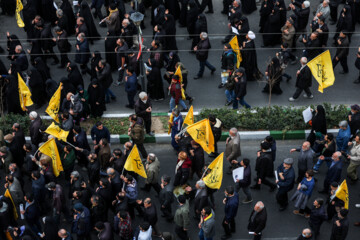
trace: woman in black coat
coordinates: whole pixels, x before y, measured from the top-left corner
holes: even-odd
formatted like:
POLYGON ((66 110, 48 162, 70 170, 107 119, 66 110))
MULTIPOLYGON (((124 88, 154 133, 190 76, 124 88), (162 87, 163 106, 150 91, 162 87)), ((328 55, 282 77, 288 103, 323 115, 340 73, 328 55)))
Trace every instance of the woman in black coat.
POLYGON ((312 126, 311 130, 316 132, 320 132, 324 135, 328 134, 327 133, 327 129, 326 118, 325 110, 323 106, 322 105, 318 105, 312 118, 312 126))
POLYGON ((75 33, 76 19, 71 5, 69 1, 67 0, 63 0, 61 5, 60 7, 63 11, 64 16, 68 17, 67 18, 68 24, 68 32, 67 30, 68 35, 71 35, 75 33))
POLYGON ((97 74, 96 67, 98 67, 99 61, 102 60, 101 53, 100 55, 99 51, 95 51, 92 53, 92 57, 90 62, 91 66, 90 73, 91 79, 97 78, 97 74))
POLYGON ((179 19, 180 13, 180 8, 178 0, 165 0, 165 8, 168 9, 170 14, 173 15, 175 20, 179 19))
POLYGON ((280 83, 282 79, 282 70, 280 66, 280 63, 277 57, 273 57, 275 58, 272 58, 271 63, 269 64, 265 73, 268 82, 264 88, 262 92, 266 93, 270 93, 270 86, 271 88, 271 92, 274 94, 282 94, 282 91, 280 87, 280 83))
POLYGON ((21 47, 21 43, 16 35, 12 34, 13 35, 8 35, 7 38, 7 42, 8 58, 10 60, 12 60, 11 56, 15 55, 15 49, 17 45, 20 45, 21 47))
POLYGON ((260 14, 260 18, 259 27, 260 27, 259 31, 261 34, 264 30, 264 28, 269 16, 271 13, 274 6, 273 5, 273 1, 271 0, 264 0, 261 5, 260 14))
POLYGON ((153 27, 157 25, 161 25, 164 21, 165 11, 166 10, 164 5, 163 4, 162 0, 153 0, 151 12, 151 23, 153 27), (155 15, 155 9, 157 13, 156 17, 155 15))
POLYGON ((189 39, 193 38, 193 36, 195 32, 195 23, 199 14, 199 9, 197 5, 194 0, 190 0, 188 5, 189 7, 187 14, 186 21, 187 30, 189 34, 188 40, 189 39))
POLYGON ((274 7, 274 8, 268 18, 264 26, 263 42, 263 46, 273 46, 281 42, 281 29, 282 25, 280 23, 280 12, 278 7, 274 7))
POLYGON ((45 83, 46 87, 45 85, 46 96, 48 101, 49 101, 58 88, 58 86, 57 82, 51 79, 47 79, 45 83))
POLYGON ((54 217, 46 216, 44 222, 44 229, 45 237, 42 239, 47 240, 54 240, 59 239, 58 234, 59 229, 58 225, 53 218, 54 217))
POLYGON ((117 45, 116 43, 117 39, 116 33, 112 31, 108 31, 110 32, 107 32, 107 36, 105 39, 105 57, 106 61, 111 67, 112 71, 118 70, 117 69, 117 63, 115 49, 117 45))
POLYGON ((7 84, 5 93, 7 106, 8 113, 19 114, 24 114, 24 113, 21 108, 20 103, 18 87, 18 78, 13 75, 8 75, 5 79, 5 81, 7 84))
POLYGON ((41 107, 45 102, 46 93, 45 90, 45 82, 42 77, 40 73, 36 68, 32 67, 28 72, 29 80, 29 86, 31 90, 32 95, 31 98, 35 105, 35 107, 36 109, 41 107))
POLYGON ((251 14, 253 12, 257 10, 256 3, 256 1, 254 0, 241 0, 242 12, 245 14, 251 14))
MULTIPOLYGON (((71 63, 67 69, 69 73, 68 74, 68 78, 70 82, 75 88, 76 85, 76 87, 80 85, 83 87, 84 87, 84 82, 82 76, 76 63, 71 63)), ((73 93, 75 94, 74 91, 73 93)))
POLYGON ((188 4, 189 0, 179 0, 181 4, 181 8, 179 17, 179 21, 180 27, 186 27, 187 25, 187 20, 188 4))
POLYGON ((242 16, 239 21, 238 24, 237 28, 239 33, 237 36, 238 40, 239 45, 240 44, 246 40, 246 35, 249 31, 250 30, 248 18, 244 16, 242 16))
POLYGON ((56 13, 56 9, 54 6, 54 1, 52 0, 42 0, 40 6, 40 13, 37 13, 47 22, 51 22, 49 23, 54 24, 57 19, 56 13))
POLYGON ((147 87, 148 92, 150 99, 155 100, 162 100, 165 98, 163 86, 163 83, 160 69, 157 67, 155 59, 149 59, 149 64, 151 68, 151 71, 147 70, 146 73, 148 82, 147 87))
POLYGON ((89 101, 91 116, 94 117, 101 117, 103 113, 106 109, 105 102, 105 93, 102 87, 98 82, 98 80, 94 79, 93 79, 88 87, 89 101))
POLYGON ((178 50, 176 42, 176 26, 174 18, 171 14, 166 14, 165 17, 165 21, 162 26, 164 30, 166 35, 165 39, 165 43, 164 50, 167 50, 168 52, 172 51, 176 51, 178 50))
POLYGON ((47 79, 51 78, 49 67, 46 64, 41 57, 36 57, 34 61, 34 66, 36 69, 40 74, 42 78, 44 84, 47 79))
POLYGON ((351 10, 349 5, 344 5, 344 7, 341 12, 336 26, 336 32, 333 38, 334 40, 335 45, 339 45, 337 43, 338 36, 339 38, 339 33, 342 31, 348 32, 349 44, 351 41, 351 37, 352 33, 354 30, 354 28, 352 20, 351 10))
POLYGON ((35 0, 27 0, 27 4, 24 6, 23 11, 22 10, 24 25, 25 23, 24 29, 27 34, 27 38, 30 39, 32 36, 32 34, 34 27, 32 23, 32 22, 37 14, 37 1, 35 0))
POLYGON ((85 24, 87 28, 89 36, 87 36, 90 43, 92 44, 94 40, 99 40, 100 36, 100 35, 97 30, 90 8, 87 2, 86 1, 82 1, 80 7, 79 16, 83 17, 84 19, 85 24))
POLYGON ((208 33, 207 23, 206 16, 202 13, 200 14, 199 14, 197 19, 195 23, 194 35, 191 48, 191 51, 193 51, 194 47, 199 43, 200 39, 200 34, 201 32, 205 32, 208 33))

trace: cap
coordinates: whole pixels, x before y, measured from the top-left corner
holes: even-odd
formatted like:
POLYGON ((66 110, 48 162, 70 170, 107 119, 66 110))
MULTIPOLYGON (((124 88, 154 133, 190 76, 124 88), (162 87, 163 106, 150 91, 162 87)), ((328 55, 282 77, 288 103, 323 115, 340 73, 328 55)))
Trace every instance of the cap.
POLYGON ((84 208, 82 204, 83 203, 77 203, 74 205, 74 209, 77 211, 81 211, 79 212, 83 211, 83 207, 84 208))
POLYGON ((45 185, 47 187, 45 188, 49 188, 52 189, 56 187, 56 183, 55 182, 51 182, 45 185))
POLYGON ((293 25, 294 23, 293 19, 289 18, 287 21, 291 24, 293 25))
POLYGON ((249 31, 248 33, 248 37, 252 40, 256 38, 256 37, 253 31, 249 31))
POLYGON ((284 163, 287 164, 292 165, 294 162, 293 158, 286 158, 285 160, 284 158, 284 163))

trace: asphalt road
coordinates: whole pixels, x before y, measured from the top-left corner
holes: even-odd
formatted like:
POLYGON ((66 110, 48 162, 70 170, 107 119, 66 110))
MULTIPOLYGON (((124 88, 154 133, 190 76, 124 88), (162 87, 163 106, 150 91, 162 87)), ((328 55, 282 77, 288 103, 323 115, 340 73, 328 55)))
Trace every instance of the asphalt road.
MULTIPOLYGON (((203 108, 218 108, 223 107, 226 99, 224 93, 224 89, 217 89, 220 82, 220 59, 223 47, 221 41, 228 32, 227 23, 227 17, 219 12, 222 10, 222 1, 213 1, 215 14, 206 14, 208 25, 208 29, 212 47, 209 57, 209 62, 217 68, 216 72, 212 77, 207 69, 202 79, 196 80, 192 79, 197 73, 199 67, 194 55, 189 53, 191 45, 191 40, 186 40, 187 36, 187 29, 177 27, 177 43, 180 58, 189 71, 189 77, 188 94, 195 97, 194 108, 197 111, 203 108)), ((334 86, 326 89, 323 94, 317 91, 317 82, 313 79, 313 85, 311 89, 315 98, 311 100, 300 97, 297 101, 291 104, 296 106, 322 103, 327 102, 334 104, 352 104, 359 100, 358 94, 359 86, 352 83, 358 76, 358 71, 354 66, 359 38, 359 34, 354 33, 352 39, 350 53, 348 59, 348 63, 350 70, 349 74, 344 75, 338 74, 341 69, 340 64, 335 70, 335 74, 336 80, 334 86)), ((279 45, 273 48, 261 48, 262 42, 262 36, 258 34, 259 12, 257 11, 247 16, 250 24, 250 29, 257 35, 255 40, 257 48, 258 64, 261 71, 264 72, 269 61, 279 49, 279 45)), ((289 82, 282 81, 281 86, 283 91, 283 95, 276 95, 272 97, 271 103, 278 105, 289 105, 288 98, 295 92, 295 77, 296 71, 299 67, 299 64, 288 66, 287 72, 294 78, 289 82)), ((269 99, 267 94, 260 92, 266 83, 261 82, 249 82, 248 85, 246 100, 251 106, 263 106, 268 104, 269 99)), ((6 31, 17 34, 20 39, 26 39, 26 35, 24 31, 16 26, 15 17, 11 17, 0 15, 0 44, 4 49, 6 46, 6 31)), ((112 86, 111 88, 115 93, 118 100, 107 105, 107 113, 129 113, 132 111, 124 107, 127 102, 124 86, 112 86)), ((152 37, 152 31, 150 23, 150 8, 146 12, 145 24, 147 28, 143 31, 144 39, 144 45, 149 47, 152 37)), ((169 96, 164 101, 153 103, 153 112, 165 112, 169 110, 169 96)), ((62 77, 67 75, 65 70, 50 65, 52 78, 57 81, 62 77)), ((97 50, 104 53, 104 43, 101 39, 90 46, 91 51, 97 50)), ((331 47, 333 34, 330 34, 328 45, 333 56, 336 50, 331 47)), ((311 10, 315 11, 319 1, 311 1, 311 10)), ((102 36, 105 36, 108 29, 97 27, 102 36)), ((335 31, 335 25, 329 25, 330 32, 335 31)), ((85 80, 86 84, 90 82, 89 75, 85 75, 85 80)), ((0 56, 7 65, 9 63, 5 56, 0 56)), ((23 40, 22 42, 26 48, 30 48, 29 44, 23 40)), ((299 58, 301 55, 301 48, 295 53, 299 58)), ((112 78, 117 79, 117 74, 115 71, 112 78)), ((168 84, 164 81, 165 93, 168 84)), ((148 54, 144 53, 144 60, 148 58, 148 54)), ((72 43, 75 43, 75 39, 72 35, 72 43)), ((74 59, 74 55, 70 55, 70 60, 74 59)), ((359 32, 359 25, 355 28, 359 32)), ((46 108, 44 107, 39 111, 41 112, 46 108)), ((300 43, 296 46, 303 47, 300 43)), ((287 4, 291 0, 285 0, 287 4)), ((292 12, 288 12, 288 17, 291 13, 292 12)), ((125 6, 129 9, 129 5, 125 6)))
MULTIPOLYGON (((237 230, 232 239, 250 239, 247 230, 248 219, 252 209, 257 201, 263 201, 267 209, 268 215, 268 219, 266 227, 263 233, 264 239, 269 239, 273 240, 282 239, 290 240, 296 237, 301 233, 302 229, 308 227, 307 219, 293 214, 293 203, 290 203, 288 209, 282 212, 278 212, 278 206, 275 199, 276 192, 270 193, 267 186, 263 186, 260 191, 252 191, 254 201, 249 204, 240 204, 236 220, 236 226, 237 230)), ((161 175, 166 174, 173 177, 176 164, 176 157, 175 153, 169 144, 164 145, 158 144, 146 144, 146 151, 155 153, 161 162, 161 175)), ((219 239, 224 233, 221 224, 224 214, 223 202, 225 186, 234 185, 231 175, 224 174, 222 185, 221 189, 214 194, 216 206, 215 212, 216 216, 216 235, 214 239, 219 239)), ((359 188, 359 183, 353 185, 349 185, 350 205, 349 219, 350 225, 348 240, 355 240, 360 232, 360 228, 352 226, 354 222, 359 220, 359 209, 355 209, 354 204, 360 203, 359 188)), ((277 141, 277 158, 275 164, 276 167, 281 164, 282 160, 287 157, 292 157, 296 159, 297 153, 290 154, 289 150, 294 147, 300 146, 302 142, 298 140, 290 141, 277 141)), ((254 177, 255 173, 254 169, 255 165, 256 153, 259 148, 259 141, 241 141, 242 157, 251 159, 252 176, 254 177)), ((308 205, 318 197, 326 198, 326 196, 316 192, 321 189, 326 170, 325 163, 320 170, 315 176, 318 180, 308 205)), ((190 207, 191 219, 191 226, 189 231, 191 240, 197 239, 198 230, 197 225, 198 222, 191 217, 194 216, 192 203, 190 207)), ((332 226, 330 222, 324 222, 321 229, 321 233, 318 240, 329 240, 332 226)), ((174 231, 174 225, 166 222, 160 215, 160 211, 158 211, 159 221, 158 225, 161 231, 174 231)), ((159 204, 154 190, 146 194, 140 190, 139 198, 152 197, 159 210, 159 204)), ((1 177, 0 192, 3 193, 3 172, 1 172, 1 177)), ((224 150, 224 143, 219 143, 219 152, 224 150)), ((189 183, 193 187, 197 179, 195 176, 189 183)), ((136 227, 139 222, 139 217, 136 217, 134 223, 136 227)), ((240 195, 240 202, 246 196, 241 192, 240 195)), ((143 186, 144 182, 142 178, 139 182, 139 187, 143 186)), ((229 163, 225 162, 224 167, 226 172, 229 163)), ((342 175, 344 179, 346 175, 345 166, 342 175)), ((25 181, 28 190, 30 181, 25 181)), ((207 163, 213 160, 206 158, 207 163)), ((294 193, 294 189, 289 195, 289 197, 294 193)), ((173 212, 176 207, 174 202, 173 207, 173 212)), ((295 163, 295 169, 297 173, 297 166, 295 163)), ((120 146, 111 146, 114 148, 120 146)), ((65 227, 70 227, 66 224, 65 227)))

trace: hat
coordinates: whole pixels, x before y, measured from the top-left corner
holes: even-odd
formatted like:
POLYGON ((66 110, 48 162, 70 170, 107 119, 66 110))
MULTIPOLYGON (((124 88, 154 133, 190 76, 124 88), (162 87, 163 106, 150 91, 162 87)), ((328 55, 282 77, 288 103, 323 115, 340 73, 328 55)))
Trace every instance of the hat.
POLYGON ((285 160, 284 158, 284 163, 287 164, 292 165, 294 162, 293 158, 286 158, 285 160))
POLYGON ((305 7, 306 8, 310 7, 310 2, 308 1, 304 1, 303 3, 305 7))
POLYGON ((7 153, 7 149, 6 146, 2 146, 1 148, 0 146, 0 152, 3 153, 7 153))
POLYGON ((256 37, 253 31, 249 31, 248 33, 248 37, 252 40, 256 38, 256 37))
POLYGON ((82 212, 84 207, 83 207, 82 203, 77 203, 74 205, 74 209, 77 211, 82 212))
POLYGON ((14 136, 12 134, 8 134, 4 136, 4 140, 8 141, 12 141, 14 138, 14 136))
POLYGON ((45 187, 48 188, 52 189, 56 187, 56 186, 55 182, 51 182, 47 184, 46 183, 45 187))
POLYGON ((32 119, 36 119, 38 116, 37 112, 33 111, 31 113, 30 111, 29 117, 34 118, 32 119))
POLYGON ((200 188, 204 188, 205 186, 205 182, 202 180, 197 181, 196 183, 200 188))
POLYGON ((75 171, 71 172, 70 176, 72 176, 76 178, 79 178, 80 175, 78 171, 75 171))
POLYGON ((348 213, 348 210, 346 209, 342 209, 340 210, 340 214, 342 217, 346 217, 348 213))

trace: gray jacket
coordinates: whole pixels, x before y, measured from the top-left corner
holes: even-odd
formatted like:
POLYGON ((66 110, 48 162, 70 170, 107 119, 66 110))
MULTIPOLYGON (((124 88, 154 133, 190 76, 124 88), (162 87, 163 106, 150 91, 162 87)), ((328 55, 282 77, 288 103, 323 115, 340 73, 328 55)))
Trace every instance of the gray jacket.
POLYGON ((201 227, 204 233, 205 238, 213 238, 215 235, 215 214, 212 210, 212 214, 210 218, 205 221, 201 224, 201 227))
POLYGON ((173 189, 172 185, 169 183, 161 190, 159 194, 159 198, 160 204, 166 207, 169 207, 173 201, 174 200, 173 189))
POLYGON ((145 183, 148 184, 154 184, 158 183, 158 179, 160 170, 160 163, 157 157, 156 157, 154 162, 150 163, 152 164, 147 164, 146 172, 147 176, 145 183))
POLYGON ((353 141, 351 146, 350 153, 350 160, 354 162, 359 163, 360 161, 360 144, 356 144, 356 143, 357 142, 353 141))
POLYGON ((298 168, 303 171, 305 171, 311 169, 312 169, 313 165, 313 158, 315 153, 314 152, 311 148, 309 150, 305 151, 302 150, 302 148, 297 148, 296 151, 300 152, 300 154, 298 158, 298 168))
POLYGON ((225 157, 231 160, 236 160, 240 155, 241 157, 240 140, 240 135, 238 134, 233 138, 231 139, 230 137, 228 138, 229 140, 227 144, 226 145, 225 153, 225 157))
POLYGON ((16 205, 20 204, 23 200, 24 198, 22 188, 20 183, 16 177, 14 177, 14 181, 13 182, 8 188, 10 192, 12 197, 15 204, 16 205))
POLYGON ((189 229, 190 220, 189 213, 189 201, 187 200, 185 204, 179 207, 176 211, 174 217, 174 221, 176 225, 185 229, 189 229))

